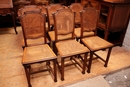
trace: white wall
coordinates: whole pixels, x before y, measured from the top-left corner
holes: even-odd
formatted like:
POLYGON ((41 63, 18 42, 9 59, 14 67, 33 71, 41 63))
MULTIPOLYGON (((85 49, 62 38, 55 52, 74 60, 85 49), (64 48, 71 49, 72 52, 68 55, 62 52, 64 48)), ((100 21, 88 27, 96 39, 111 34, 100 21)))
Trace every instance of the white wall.
POLYGON ((123 45, 126 49, 130 50, 130 20, 129 22, 126 33, 123 43, 123 45))

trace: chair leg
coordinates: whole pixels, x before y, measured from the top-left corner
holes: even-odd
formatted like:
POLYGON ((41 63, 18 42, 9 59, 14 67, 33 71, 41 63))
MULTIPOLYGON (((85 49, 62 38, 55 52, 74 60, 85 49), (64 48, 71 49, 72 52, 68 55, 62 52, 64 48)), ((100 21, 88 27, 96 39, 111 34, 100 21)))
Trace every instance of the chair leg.
POLYGON ((54 72, 54 82, 57 82, 57 71, 56 66, 57 60, 55 60, 57 59, 53 60, 54 72))
POLYGON ((84 58, 83 66, 83 70, 82 73, 85 74, 86 67, 87 57, 87 53, 85 53, 84 58))
POLYGON ((62 58, 61 61, 61 79, 63 82, 64 78, 64 58, 62 58))
POLYGON ((89 63, 87 72, 90 73, 92 61, 93 57, 93 53, 95 52, 91 51, 90 54, 89 63))
POLYGON ((33 87, 31 86, 30 77, 30 69, 29 71, 30 66, 28 65, 23 65, 25 70, 27 81, 28 83, 28 87, 33 87))
POLYGON ((13 12, 11 14, 13 21, 14 28, 16 35, 18 33, 16 29, 16 25, 15 16, 13 12))
POLYGON ((55 42, 51 43, 53 44, 52 47, 53 45, 53 50, 56 55, 58 55, 58 53, 57 49, 55 45, 55 42))
POLYGON ((112 47, 110 47, 108 51, 107 57, 105 63, 105 65, 103 66, 107 67, 109 59, 111 53, 112 47))

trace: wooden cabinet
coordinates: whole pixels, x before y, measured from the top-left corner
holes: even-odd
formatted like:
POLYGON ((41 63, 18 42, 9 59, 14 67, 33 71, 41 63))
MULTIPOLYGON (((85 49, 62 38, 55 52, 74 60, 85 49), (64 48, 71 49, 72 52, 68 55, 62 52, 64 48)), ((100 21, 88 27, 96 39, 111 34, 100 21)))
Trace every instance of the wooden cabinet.
POLYGON ((100 12, 99 17, 98 28, 104 32, 104 34, 103 38, 115 44, 116 45, 122 45, 125 34, 128 24, 130 16, 130 1, 128 0, 96 0, 99 2, 100 6, 100 12), (110 36, 111 35, 113 36, 110 36))

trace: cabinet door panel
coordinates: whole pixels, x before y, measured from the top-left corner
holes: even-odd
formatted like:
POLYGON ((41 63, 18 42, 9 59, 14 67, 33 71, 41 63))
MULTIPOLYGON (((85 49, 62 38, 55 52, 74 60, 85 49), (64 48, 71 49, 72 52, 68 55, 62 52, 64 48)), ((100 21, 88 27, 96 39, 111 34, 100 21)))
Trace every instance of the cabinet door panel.
POLYGON ((109 26, 108 24, 109 27, 108 27, 110 31, 120 31, 127 28, 127 25, 130 11, 130 7, 126 6, 117 6, 113 9, 114 11, 114 12, 111 18, 111 22, 109 26))

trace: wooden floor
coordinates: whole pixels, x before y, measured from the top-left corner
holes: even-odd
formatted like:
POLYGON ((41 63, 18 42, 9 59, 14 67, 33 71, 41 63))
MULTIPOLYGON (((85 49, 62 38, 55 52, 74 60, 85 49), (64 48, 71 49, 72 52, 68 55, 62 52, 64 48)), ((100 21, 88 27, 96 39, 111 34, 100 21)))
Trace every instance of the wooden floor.
MULTIPOLYGON (((21 46, 21 42, 23 37, 21 27, 17 27, 18 35, 16 35, 13 28, 1 28, 0 31, 0 87, 27 87, 27 83, 25 74, 24 69, 21 63, 22 56, 23 54, 23 50, 21 46)), ((80 69, 75 66, 66 67, 65 70, 65 80, 63 81, 60 80, 60 75, 58 70, 58 82, 54 82, 51 75, 50 76, 49 72, 45 72, 39 73, 35 75, 32 75, 31 78, 32 87, 57 87, 76 82, 86 79, 94 77, 101 75, 110 73, 117 70, 130 66, 130 51, 129 51, 123 47, 122 47, 117 46, 113 48, 109 63, 108 62, 108 66, 106 69, 103 65, 105 64, 102 61, 98 60, 94 60, 93 63, 91 71, 92 72, 88 74, 87 72, 83 75, 80 70, 80 69)), ((105 57, 106 53, 106 51, 100 51, 97 53, 105 57)), ((37 68, 37 66, 41 66, 43 64, 38 64, 33 68, 37 68)))

